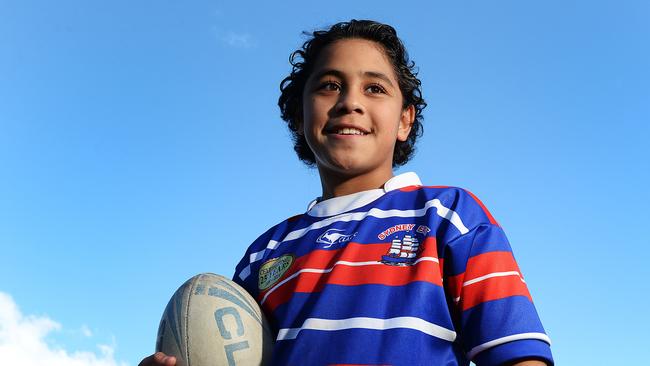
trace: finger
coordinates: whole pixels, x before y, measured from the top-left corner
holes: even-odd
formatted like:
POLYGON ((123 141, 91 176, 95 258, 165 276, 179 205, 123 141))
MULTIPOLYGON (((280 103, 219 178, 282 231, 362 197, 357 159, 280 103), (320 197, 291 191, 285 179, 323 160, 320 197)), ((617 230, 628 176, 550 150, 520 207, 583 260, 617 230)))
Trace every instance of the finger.
POLYGON ((154 355, 150 355, 142 360, 141 361, 138 365, 139 366, 149 366, 153 365, 154 359, 154 355))
POLYGON ((176 358, 173 356, 169 356, 165 354, 162 352, 157 352, 157 353, 152 356, 154 356, 154 360, 156 361, 158 365, 169 366, 175 366, 176 364, 176 358))

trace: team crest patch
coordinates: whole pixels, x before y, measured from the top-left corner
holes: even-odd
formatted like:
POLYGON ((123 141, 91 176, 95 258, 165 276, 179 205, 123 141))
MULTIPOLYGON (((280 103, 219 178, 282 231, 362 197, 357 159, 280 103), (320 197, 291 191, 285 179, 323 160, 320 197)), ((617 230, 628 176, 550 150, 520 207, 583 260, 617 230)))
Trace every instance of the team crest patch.
POLYGON ((276 283, 287 271, 293 263, 294 259, 294 255, 284 255, 280 257, 272 259, 262 264, 259 270, 258 286, 261 291, 267 289, 276 283))
POLYGON ((386 254, 382 256, 380 262, 388 265, 401 266, 409 266, 414 264, 418 256, 423 250, 421 242, 430 230, 427 226, 421 225, 414 231, 415 224, 403 224, 396 225, 383 231, 377 236, 384 239, 390 236, 393 237, 390 248, 386 254))

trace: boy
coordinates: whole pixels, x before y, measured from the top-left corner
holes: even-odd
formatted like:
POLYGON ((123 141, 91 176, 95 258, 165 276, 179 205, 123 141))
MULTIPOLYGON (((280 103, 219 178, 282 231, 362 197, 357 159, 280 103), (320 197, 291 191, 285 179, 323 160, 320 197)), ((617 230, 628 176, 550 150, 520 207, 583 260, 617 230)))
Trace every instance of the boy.
MULTIPOLYGON (((272 363, 276 365, 468 365, 470 360, 479 365, 544 365, 553 363, 548 339, 539 320, 504 233, 481 202, 466 190, 449 187, 424 187, 413 172, 393 177, 393 168, 408 162, 421 129, 421 111, 426 105, 420 94, 420 82, 412 72, 414 65, 392 27, 375 22, 354 20, 334 25, 328 31, 318 31, 291 57, 292 73, 281 84, 280 109, 293 134, 295 151, 303 162, 318 167, 323 195, 309 205, 307 212, 276 225, 255 241, 237 267, 234 279, 257 299, 277 334, 272 363)), ((143 365, 172 365, 174 360, 159 354, 146 359, 143 365)))

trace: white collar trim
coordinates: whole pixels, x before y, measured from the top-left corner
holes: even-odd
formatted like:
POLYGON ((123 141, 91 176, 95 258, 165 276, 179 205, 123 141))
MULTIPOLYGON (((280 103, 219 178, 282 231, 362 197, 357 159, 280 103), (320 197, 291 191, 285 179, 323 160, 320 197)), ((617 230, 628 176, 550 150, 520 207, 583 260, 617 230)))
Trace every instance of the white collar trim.
POLYGON ((422 184, 416 173, 412 172, 407 172, 393 177, 386 182, 383 188, 369 190, 332 198, 322 201, 318 198, 310 202, 307 212, 308 215, 316 217, 324 217, 331 216, 352 210, 366 205, 382 196, 387 192, 403 188, 409 186, 421 186, 422 184))

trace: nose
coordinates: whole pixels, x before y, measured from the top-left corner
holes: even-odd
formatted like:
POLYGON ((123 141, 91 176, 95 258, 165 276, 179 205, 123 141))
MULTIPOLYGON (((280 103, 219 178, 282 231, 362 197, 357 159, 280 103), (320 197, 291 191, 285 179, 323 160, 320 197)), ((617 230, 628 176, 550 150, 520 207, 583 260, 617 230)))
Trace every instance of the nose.
POLYGON ((361 100, 362 96, 360 93, 356 92, 352 89, 348 89, 339 94, 339 98, 336 105, 335 104, 335 109, 338 114, 363 113, 365 109, 361 100))

